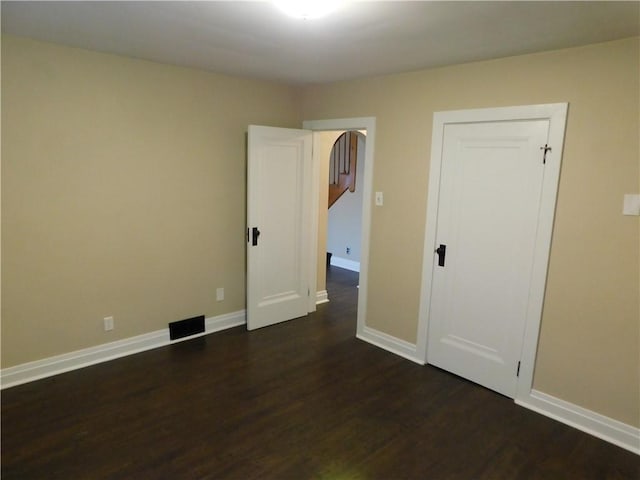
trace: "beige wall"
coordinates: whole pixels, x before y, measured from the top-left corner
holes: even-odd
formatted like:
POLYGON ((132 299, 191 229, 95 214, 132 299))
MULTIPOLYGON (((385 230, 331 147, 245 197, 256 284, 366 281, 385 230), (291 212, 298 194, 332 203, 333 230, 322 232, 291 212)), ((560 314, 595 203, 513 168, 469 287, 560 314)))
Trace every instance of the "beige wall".
POLYGON ((639 342, 640 326, 639 270, 640 234, 638 218, 621 215, 623 194, 640 191, 639 120, 639 39, 631 39, 592 46, 333 84, 302 89, 303 118, 377 117, 374 191, 385 192, 385 207, 373 210, 371 239, 367 325, 412 343, 416 339, 433 111, 558 102, 570 102, 556 218, 535 379, 536 389, 627 423, 640 426, 639 342))
POLYGON ((12 37, 2 38, 2 368, 166 327, 167 322, 196 314, 216 315, 244 308, 245 134, 247 123, 296 127, 304 119, 376 116, 375 190, 385 191, 385 208, 372 210, 367 325, 394 336, 415 343, 427 193, 432 113, 441 110, 569 101, 570 110, 534 388, 635 426, 640 426, 639 344, 640 324, 640 229, 638 218, 621 216, 622 194, 640 191, 638 38, 586 47, 300 89, 39 43, 12 37), (115 315, 116 329, 108 334, 101 330, 104 315, 115 315), (226 287, 226 301, 215 303, 215 287, 226 287))
POLYGON ((201 314, 212 316, 245 309, 245 132, 249 123, 293 127, 299 126, 298 101, 292 88, 271 83, 222 76, 199 71, 58 46, 7 36, 2 40, 2 368, 164 328, 168 322, 201 314), (101 319, 109 314, 115 316, 115 331, 104 333, 101 319), (226 300, 215 302, 216 287, 225 287, 226 300))

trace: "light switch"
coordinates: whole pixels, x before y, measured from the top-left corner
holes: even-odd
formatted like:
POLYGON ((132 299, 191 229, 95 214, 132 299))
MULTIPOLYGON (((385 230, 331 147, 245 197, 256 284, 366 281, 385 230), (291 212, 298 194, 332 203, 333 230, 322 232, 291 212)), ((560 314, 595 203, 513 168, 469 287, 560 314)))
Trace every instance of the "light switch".
POLYGON ((376 192, 375 195, 375 202, 376 206, 383 206, 383 192, 376 192))
POLYGON ((624 197, 623 214, 625 215, 640 216, 640 194, 625 194, 624 197))

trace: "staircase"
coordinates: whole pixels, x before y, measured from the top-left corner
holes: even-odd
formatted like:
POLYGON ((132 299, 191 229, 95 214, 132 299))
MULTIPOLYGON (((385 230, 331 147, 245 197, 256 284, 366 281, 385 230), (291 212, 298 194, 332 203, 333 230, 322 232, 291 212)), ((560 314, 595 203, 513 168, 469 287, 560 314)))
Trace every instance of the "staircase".
POLYGON ((335 142, 331 153, 329 171, 329 182, 328 209, 347 191, 355 192, 356 184, 356 166, 358 137, 355 132, 345 132, 335 142))

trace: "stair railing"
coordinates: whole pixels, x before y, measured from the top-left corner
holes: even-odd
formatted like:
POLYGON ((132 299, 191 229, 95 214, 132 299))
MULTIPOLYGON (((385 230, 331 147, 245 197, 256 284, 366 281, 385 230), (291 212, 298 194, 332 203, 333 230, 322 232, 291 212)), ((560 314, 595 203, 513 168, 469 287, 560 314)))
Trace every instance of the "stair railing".
POLYGON ((347 191, 355 192, 356 184, 356 173, 357 151, 358 135, 354 132, 345 132, 336 140, 331 152, 329 171, 329 182, 328 209, 347 191))

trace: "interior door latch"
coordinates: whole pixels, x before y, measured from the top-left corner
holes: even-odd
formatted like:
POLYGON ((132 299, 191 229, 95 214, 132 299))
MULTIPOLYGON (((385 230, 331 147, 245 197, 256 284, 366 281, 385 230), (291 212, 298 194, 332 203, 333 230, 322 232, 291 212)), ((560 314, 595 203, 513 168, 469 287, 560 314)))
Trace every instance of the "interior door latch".
POLYGON ((440 244, 438 248, 434 252, 438 254, 438 265, 442 267, 446 266, 445 265, 446 247, 446 245, 442 244, 440 244))
POLYGON ((257 246, 258 244, 258 238, 260 234, 260 232, 257 227, 253 227, 252 230, 252 236, 251 234, 252 240, 252 246, 257 246))

